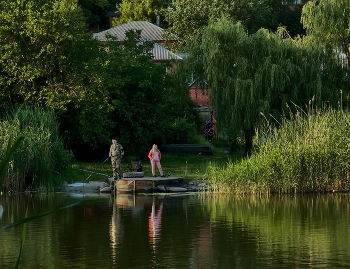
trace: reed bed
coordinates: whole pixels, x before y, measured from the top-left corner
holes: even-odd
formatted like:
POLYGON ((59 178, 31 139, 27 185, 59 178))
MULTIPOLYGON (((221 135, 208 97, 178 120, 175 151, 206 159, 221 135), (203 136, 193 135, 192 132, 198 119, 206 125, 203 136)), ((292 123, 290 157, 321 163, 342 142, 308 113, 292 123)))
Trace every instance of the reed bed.
POLYGON ((31 108, 23 106, 18 108, 12 113, 5 116, 0 122, 0 160, 4 155, 9 141, 24 135, 25 138, 14 154, 9 164, 3 186, 3 191, 23 191, 29 188, 35 188, 44 187, 48 189, 60 183, 54 181, 53 171, 61 170, 66 167, 70 159, 69 154, 64 150, 63 143, 59 135, 58 124, 54 112, 40 108, 31 108))
POLYGON ((349 175, 350 161, 350 113, 329 109, 322 111, 318 109, 306 113, 299 109, 288 121, 286 117, 278 127, 259 128, 255 138, 253 152, 251 156, 236 162, 229 161, 224 168, 213 165, 208 165, 207 178, 211 184, 213 192, 228 192, 238 194, 298 193, 340 191, 348 191, 350 187, 349 175))

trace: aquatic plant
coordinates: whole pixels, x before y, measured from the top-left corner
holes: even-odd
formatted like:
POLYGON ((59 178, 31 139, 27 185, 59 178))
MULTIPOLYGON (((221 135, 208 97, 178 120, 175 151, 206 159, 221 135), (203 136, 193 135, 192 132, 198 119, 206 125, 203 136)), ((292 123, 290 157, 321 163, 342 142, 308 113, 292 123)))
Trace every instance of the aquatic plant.
POLYGON ((0 191, 1 193, 2 189, 5 178, 9 163, 15 151, 19 146, 20 144, 24 139, 24 137, 22 136, 18 138, 17 139, 12 145, 12 140, 11 138, 9 139, 5 153, 1 161, 0 162, 0 191))
POLYGON ((207 178, 213 187, 212 191, 219 192, 230 192, 244 194, 311 192, 348 191, 350 186, 349 173, 350 163, 349 159, 350 149, 350 114, 341 110, 337 111, 332 109, 311 109, 306 112, 296 107, 296 111, 288 118, 284 118, 279 127, 273 127, 269 124, 257 130, 257 134, 254 140, 254 149, 252 155, 236 162, 229 161, 224 168, 210 165, 207 172, 207 178))
POLYGON ((22 106, 7 115, 0 121, 0 154, 0 158, 6 150, 5 146, 10 137, 16 138, 20 136, 28 137, 19 145, 8 166, 7 173, 4 183, 4 191, 22 191, 30 187, 46 186, 47 189, 55 185, 53 179, 53 171, 59 171, 66 167, 70 160, 70 155, 64 149, 62 140, 59 135, 58 124, 56 117, 53 111, 35 107, 31 108, 27 106, 22 106))
MULTIPOLYGON (((19 268, 21 258, 25 240, 26 234, 27 229, 26 228, 27 222, 53 213, 62 210, 70 208, 79 205, 87 203, 93 202, 96 200, 91 199, 89 200, 83 200, 76 203, 61 207, 57 209, 46 212, 25 218, 14 222, 10 224, 0 228, 0 232, 4 231, 19 225, 23 225, 22 234, 21 236, 19 254, 15 264, 14 268, 19 268)), ((10 162, 13 156, 20 146, 25 137, 20 136, 12 144, 12 138, 9 139, 6 150, 4 155, 0 161, 0 193, 2 194, 3 185, 8 168, 10 162)))

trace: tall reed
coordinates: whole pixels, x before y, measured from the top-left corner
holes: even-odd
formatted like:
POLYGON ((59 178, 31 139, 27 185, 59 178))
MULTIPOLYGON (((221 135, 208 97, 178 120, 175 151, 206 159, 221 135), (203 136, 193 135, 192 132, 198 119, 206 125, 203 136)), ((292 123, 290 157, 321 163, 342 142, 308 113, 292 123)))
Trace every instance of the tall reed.
POLYGON ((214 192, 227 192, 251 194, 306 192, 348 191, 350 187, 349 173, 350 165, 350 113, 328 109, 324 111, 317 109, 311 110, 307 113, 298 108, 296 112, 289 120, 285 118, 279 127, 259 128, 255 137, 253 155, 235 163, 229 161, 223 169, 212 164, 208 168, 207 176, 214 192))
MULTIPOLYGON (((19 225, 23 225, 22 234, 20 242, 20 245, 18 257, 15 263, 14 268, 16 269, 20 267, 20 262, 22 258, 22 255, 25 245, 24 246, 27 230, 27 222, 37 219, 64 209, 68 209, 77 205, 93 202, 95 200, 83 200, 73 204, 65 206, 46 212, 27 217, 28 210, 28 206, 26 216, 24 219, 18 220, 0 228, 0 232, 7 230, 19 225)), ((6 145, 2 144, 5 149, 0 156, 0 193, 2 196, 3 184, 5 180, 9 165, 13 156, 18 149, 25 138, 24 136, 19 136, 13 143, 11 135, 6 145)), ((5 133, 1 133, 4 134, 0 138, 4 139, 6 138, 5 133)), ((2 204, 0 206, 2 209, 2 204)), ((33 142, 32 140, 28 141, 33 142)), ((29 144, 35 144, 31 143, 29 144)))
POLYGON ((54 112, 36 107, 31 108, 27 106, 21 106, 11 113, 4 116, 0 123, 0 157, 4 156, 7 143, 11 137, 16 138, 22 136, 27 137, 18 148, 9 164, 3 187, 4 191, 23 191, 29 187, 34 188, 40 186, 44 186, 47 188, 53 187, 55 184, 53 176, 53 171, 63 169, 69 162, 69 154, 64 150, 63 143, 59 135, 58 124, 54 112))

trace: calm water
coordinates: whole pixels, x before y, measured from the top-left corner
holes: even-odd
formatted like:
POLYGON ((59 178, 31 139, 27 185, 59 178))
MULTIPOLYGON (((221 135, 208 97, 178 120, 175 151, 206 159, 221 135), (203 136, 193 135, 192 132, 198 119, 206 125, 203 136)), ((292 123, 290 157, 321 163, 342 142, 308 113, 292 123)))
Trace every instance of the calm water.
MULTIPOLYGON (((157 268, 185 269, 190 268, 211 269, 244 268, 350 268, 350 256, 348 252, 350 237, 350 194, 331 194, 329 195, 297 196, 277 196, 266 198, 237 198, 221 196, 187 195, 149 196, 117 195, 116 199, 109 195, 95 196, 96 202, 65 209, 29 222, 25 239, 20 268, 85 268, 157 268)), ((0 227, 24 218, 27 212, 28 217, 55 209, 86 199, 91 199, 91 196, 68 196, 64 194, 40 195, 22 195, 0 196, 0 203, 3 209, 0 227)), ((13 268, 19 252, 23 225, 0 232, 0 268, 13 268)))

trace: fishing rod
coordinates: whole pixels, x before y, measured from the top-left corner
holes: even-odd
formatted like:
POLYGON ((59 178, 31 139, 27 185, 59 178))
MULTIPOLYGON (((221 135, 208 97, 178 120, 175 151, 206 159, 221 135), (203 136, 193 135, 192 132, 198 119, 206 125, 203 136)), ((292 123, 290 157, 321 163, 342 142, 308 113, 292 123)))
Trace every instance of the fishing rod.
MULTIPOLYGON (((102 173, 90 171, 90 170, 75 168, 73 168, 73 169, 82 171, 91 173, 92 174, 96 174, 110 177, 110 175, 102 173)), ((91 176, 90 174, 88 178, 91 176)))
POLYGON ((99 168, 98 166, 98 169, 102 167, 102 166, 109 158, 108 156, 102 163, 100 166, 99 168))
MULTIPOLYGON (((106 174, 90 171, 85 169, 73 168, 73 169, 82 171, 86 172, 90 172, 90 175, 83 181, 87 181, 92 175, 92 174, 96 174, 105 176, 109 177, 111 176, 106 174)), ((100 169, 103 165, 109 158, 108 156, 101 164, 97 169, 100 169)))

